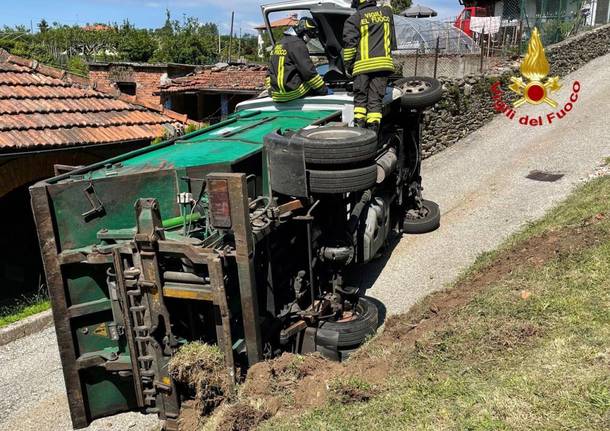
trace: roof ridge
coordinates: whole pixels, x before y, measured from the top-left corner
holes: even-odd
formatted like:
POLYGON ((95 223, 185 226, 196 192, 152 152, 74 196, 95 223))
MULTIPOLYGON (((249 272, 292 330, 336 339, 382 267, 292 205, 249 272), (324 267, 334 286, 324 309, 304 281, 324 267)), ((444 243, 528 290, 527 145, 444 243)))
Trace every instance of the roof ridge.
MULTIPOLYGON (((44 108, 22 109, 11 111, 3 110, 0 106, 0 115, 22 115, 45 114, 79 113, 94 113, 111 112, 115 111, 119 112, 126 111, 144 111, 143 107, 132 105, 128 105, 123 108, 118 109, 114 107, 110 108, 94 108, 84 111, 81 109, 75 107, 55 108, 44 108)), ((89 100, 88 98, 84 98, 85 100, 89 100)))

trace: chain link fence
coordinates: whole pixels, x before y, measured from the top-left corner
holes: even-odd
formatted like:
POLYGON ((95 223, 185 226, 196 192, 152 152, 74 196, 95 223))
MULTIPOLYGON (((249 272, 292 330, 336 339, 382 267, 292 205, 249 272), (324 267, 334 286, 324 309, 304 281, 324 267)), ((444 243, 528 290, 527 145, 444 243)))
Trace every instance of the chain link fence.
POLYGON ((527 46, 533 29, 538 27, 545 47, 580 33, 610 22, 610 0, 506 0, 487 7, 466 6, 459 16, 442 19, 408 19, 400 17, 397 21, 398 50, 395 54, 405 76, 414 75, 422 75, 438 77, 459 78, 489 70, 511 59, 515 60, 527 51, 527 46))

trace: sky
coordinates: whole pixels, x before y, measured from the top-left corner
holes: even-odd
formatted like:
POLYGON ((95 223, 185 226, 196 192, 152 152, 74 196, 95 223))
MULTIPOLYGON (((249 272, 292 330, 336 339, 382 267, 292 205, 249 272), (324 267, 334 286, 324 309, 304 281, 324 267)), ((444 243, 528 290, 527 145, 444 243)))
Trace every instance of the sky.
MULTIPOLYGON (((0 27, 5 26, 23 25, 36 28, 36 24, 44 17, 49 23, 58 22, 65 24, 84 24, 97 22, 106 23, 121 22, 126 19, 138 27, 155 28, 162 26, 165 19, 165 10, 169 9, 173 17, 179 19, 184 15, 197 17, 203 22, 213 22, 219 25, 223 33, 229 33, 231 10, 236 12, 235 24, 237 34, 241 28, 244 33, 253 32, 252 28, 262 22, 259 4, 276 2, 273 0, 79 0, 0 0, 1 9, 0 18, 0 27)), ((457 0, 427 0, 420 3, 437 10, 439 17, 455 16, 462 8, 457 0)))

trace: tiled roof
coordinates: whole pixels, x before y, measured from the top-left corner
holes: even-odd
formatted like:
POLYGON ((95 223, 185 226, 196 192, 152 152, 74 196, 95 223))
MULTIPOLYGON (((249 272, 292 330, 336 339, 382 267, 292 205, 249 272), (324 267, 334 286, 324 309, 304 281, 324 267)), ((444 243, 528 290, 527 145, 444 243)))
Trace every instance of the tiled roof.
POLYGON ((249 92, 254 94, 264 90, 264 83, 267 71, 266 66, 254 65, 233 65, 229 66, 216 66, 212 68, 207 68, 193 74, 183 77, 173 79, 169 84, 160 85, 160 93, 173 93, 191 91, 221 91, 229 93, 249 92))
MULTIPOLYGON (((299 23, 298 15, 295 14, 287 17, 283 18, 270 22, 270 28, 278 28, 295 26, 299 23)), ((266 24, 262 24, 254 28, 257 30, 266 30, 266 24)))
POLYGON ((91 88, 86 78, 40 64, 36 62, 13 56, 0 49, 0 152, 26 151, 43 147, 62 147, 79 145, 116 143, 139 140, 151 140, 163 135, 175 135, 187 119, 171 112, 166 112, 160 107, 149 108, 135 103, 127 98, 119 99, 91 88))

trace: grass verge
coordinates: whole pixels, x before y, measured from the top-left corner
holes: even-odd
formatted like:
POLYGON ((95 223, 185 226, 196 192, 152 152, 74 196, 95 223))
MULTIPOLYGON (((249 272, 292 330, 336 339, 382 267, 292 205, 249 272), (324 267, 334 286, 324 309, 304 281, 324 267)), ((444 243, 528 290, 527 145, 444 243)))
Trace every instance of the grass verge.
POLYGON ((259 426, 260 430, 342 430, 365 429, 403 430, 610 430, 610 179, 605 177, 587 183, 545 217, 514 236, 496 251, 482 256, 449 291, 432 295, 407 314, 388 319, 385 331, 370 342, 337 373, 324 375, 330 394, 321 406, 292 414, 287 410, 259 426))
POLYGON ((50 301, 46 298, 37 296, 33 298, 22 299, 11 305, 0 307, 0 328, 7 326, 31 316, 47 310, 50 308, 50 301))

